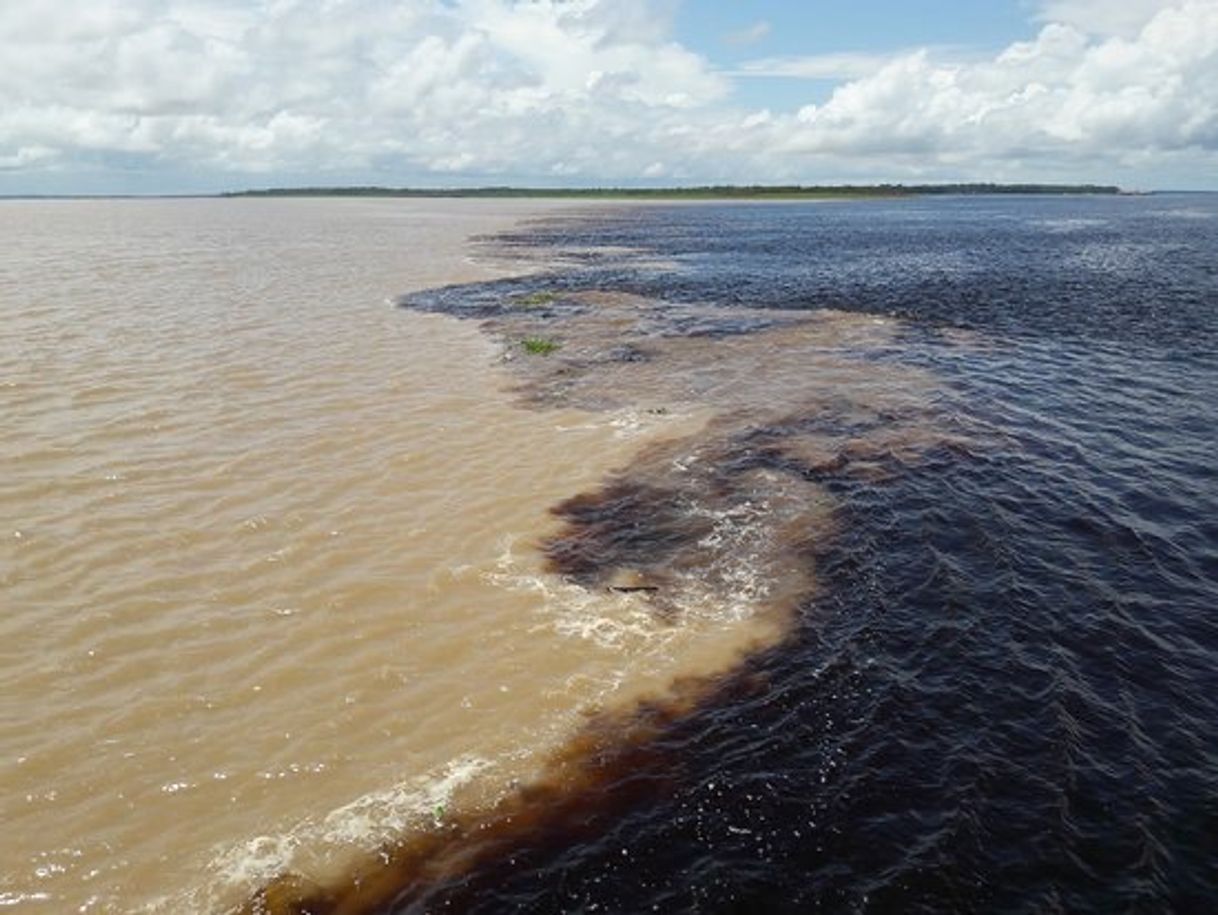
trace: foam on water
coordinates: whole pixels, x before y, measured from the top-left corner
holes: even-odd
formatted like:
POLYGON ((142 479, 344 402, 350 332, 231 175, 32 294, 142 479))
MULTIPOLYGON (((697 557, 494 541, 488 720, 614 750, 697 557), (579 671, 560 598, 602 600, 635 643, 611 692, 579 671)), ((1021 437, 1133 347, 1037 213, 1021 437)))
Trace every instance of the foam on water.
MULTIPOLYGON (((499 242, 535 267, 566 249, 560 270, 522 279, 443 287, 407 297, 408 306, 473 319, 495 344, 443 336, 464 357, 391 380, 392 391, 436 382, 399 439, 392 409, 362 416, 379 434, 353 448, 351 425, 321 444, 286 434, 270 441, 306 468, 324 447, 339 453, 283 508, 264 490, 252 501, 208 494, 190 517, 219 510, 260 588, 223 573, 212 603, 252 613, 188 614, 191 629, 174 628, 170 590, 139 606, 137 634, 116 639, 123 615, 69 625, 109 657, 181 640, 186 693, 134 711, 202 729, 205 715, 238 722, 245 704, 279 697, 263 721, 306 708, 288 733, 250 734, 250 752, 197 771, 140 747, 153 799, 205 832, 229 810, 295 788, 295 807, 206 844, 210 885, 161 896, 162 909, 221 907, 244 895, 248 912, 725 909, 1002 909, 1001 902, 1097 910, 1197 901, 1218 890, 1202 864, 1214 774, 1196 763, 1214 736, 1214 547, 1212 264, 1193 236, 1144 200, 910 201, 834 207, 640 208, 543 223, 499 242), (410 488, 416 442, 491 430, 444 466, 447 489, 410 488), (373 483, 366 492, 325 476, 366 464, 373 483), (538 335, 561 344, 549 356, 526 357, 517 342, 538 335), (506 386, 517 409, 485 408, 506 386), (507 371, 494 386, 468 365, 507 371), (322 599, 288 583, 328 583, 322 599), (214 628, 206 646, 189 641, 203 623, 214 628), (285 665, 280 638, 304 647, 285 665), (371 560, 349 565, 360 542, 371 560), (208 653, 226 662, 209 678, 208 653)), ((88 834, 31 859, 51 888, 100 860, 88 834)), ((109 746, 29 738, 20 765, 43 769, 109 746)), ((450 321, 429 317, 397 356, 422 363, 450 321)), ((31 804, 90 813, 85 790, 56 783, 31 804)), ((55 524, 20 522, 8 549, 44 548, 55 524)), ((330 417, 376 401, 385 381, 358 388, 330 417)), ((95 908, 120 906, 121 874, 91 895, 95 908)), ((239 448, 224 459, 240 476, 269 466, 239 448)), ((92 455, 72 472, 137 476, 92 455)), ((121 871, 147 851, 135 842, 107 862, 121 871)), ((72 663, 94 685, 111 676, 91 659, 72 663)), ((77 398, 71 410, 97 410, 113 394, 77 398)), ((188 594, 199 582, 178 568, 170 580, 188 594)), ((299 386, 325 393, 341 372, 299 386)), ((1 886, 13 898, 42 886, 1 886)), ((58 668, 27 674, 50 685, 58 668)))
POLYGON ((485 581, 505 533, 536 540, 552 525, 544 507, 590 483, 676 419, 624 417, 620 429, 567 410, 540 424, 506 393, 495 344, 450 320, 384 311, 387 291, 504 274, 505 266, 465 257, 464 238, 548 205, 314 201, 2 203, 4 327, 0 332, 0 395, 7 426, 0 453, 8 474, 0 498, 6 531, 0 549, 0 635, 3 858, 0 891, 15 909, 43 898, 60 910, 130 911, 157 899, 196 899, 187 910, 234 904, 286 865, 332 877, 345 860, 415 822, 410 812, 450 790, 468 791, 474 805, 528 767, 521 743, 541 744, 568 710, 557 687, 582 666, 576 642, 551 631, 552 662, 532 630, 536 601, 485 581), (494 764, 473 774, 462 760, 494 764))
MULTIPOLYGON (((1213 473, 1199 458, 1213 420, 1213 274, 1204 243, 1164 223, 1153 199, 935 202, 878 207, 658 209, 571 226, 547 225, 530 238, 542 247, 613 244, 681 262, 683 270, 661 277, 610 260, 534 283, 442 291, 417 304, 484 318, 492 334, 548 327, 572 358, 528 367, 523 392, 537 405, 606 403, 645 390, 658 401, 706 398, 727 409, 697 436, 646 452, 596 490, 557 507, 567 527, 546 545, 557 569, 590 589, 624 579, 689 596, 686 570, 751 600, 758 595, 716 561, 717 551, 740 547, 757 564, 817 571, 788 633, 702 704, 647 738, 658 761, 608 769, 569 819, 561 812, 505 839, 507 851, 430 882, 399 868, 405 891, 393 911, 612 910, 940 911, 945 909, 1197 907, 1217 889, 1205 853, 1215 781, 1196 750, 1213 729, 1213 630, 1201 608, 1218 583, 1205 506, 1217 504, 1213 473), (748 299, 768 308, 822 307, 903 314, 887 341, 857 335, 866 324, 839 320, 836 344, 785 316, 777 323, 728 313, 748 299), (791 482, 798 503, 829 497, 831 525, 794 512, 792 529, 771 539, 751 520, 773 480, 749 478, 760 470, 791 482), (538 325, 502 304, 532 288, 560 290, 561 302, 538 325), (598 346, 632 336, 631 318, 641 318, 625 359, 598 359, 598 346), (782 362, 793 350, 806 372, 841 396, 826 398, 782 362), (850 371, 847 339, 871 374, 850 371), (640 781, 669 785, 669 792, 638 791, 640 781), (715 342, 665 342, 694 334, 715 342)), ((664 620, 691 620, 696 599, 670 607, 648 600, 664 620)))
MULTIPOLYGON (((685 308, 675 312, 658 304, 585 290, 540 309, 522 295, 499 302, 479 298, 470 315, 496 315, 486 329, 503 340, 523 400, 539 409, 594 408, 605 425, 631 438, 658 425, 670 432, 589 491, 553 507, 563 525, 540 544, 550 566, 544 573, 537 567, 532 545, 503 537, 498 556, 490 566, 464 565, 455 572, 534 599, 535 632, 549 631, 585 643, 602 658, 573 670, 556 694, 566 709, 550 717, 540 755, 523 749, 500 758, 520 763, 525 789, 500 797, 505 813, 460 806, 441 836, 428 837, 407 823, 381 847, 390 894, 397 879, 413 882, 451 857, 477 859, 459 849, 487 830, 499 835, 516 818, 527 824, 544 815, 531 793, 562 798, 560 810, 580 801, 574 787, 603 777, 598 755, 617 743, 629 755, 641 721, 661 708, 665 719, 688 708, 751 655, 783 640, 798 608, 816 592, 808 561, 812 545, 831 536, 832 499, 815 482, 816 466, 912 457, 948 439, 924 405, 931 378, 903 368, 905 387, 876 383, 869 356, 888 347, 900 324, 881 318, 857 319, 829 312, 754 320, 747 315, 685 308), (511 343, 560 314, 561 354, 543 361, 516 358, 511 343), (770 393, 775 355, 791 369, 781 398, 770 393), (891 420, 907 414, 895 432, 873 421, 877 413, 891 420), (807 461, 805 474, 793 476, 783 468, 792 461, 807 461), (844 421, 853 434, 845 439, 834 426, 844 421), (767 441, 768 452, 749 443, 767 441)), ((373 912, 388 898, 366 889, 311 888, 296 894, 282 878, 254 901, 258 911, 299 911, 333 904, 373 912)), ((459 314, 466 306, 458 295, 449 301, 459 314)))

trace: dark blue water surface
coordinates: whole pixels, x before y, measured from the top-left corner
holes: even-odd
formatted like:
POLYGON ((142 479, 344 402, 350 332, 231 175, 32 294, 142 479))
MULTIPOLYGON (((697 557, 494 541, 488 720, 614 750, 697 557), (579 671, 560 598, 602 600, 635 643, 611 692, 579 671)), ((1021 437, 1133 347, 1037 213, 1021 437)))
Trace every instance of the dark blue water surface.
POLYGON ((1215 911, 1218 894, 1218 197, 1153 197, 933 199, 814 204, 649 207, 544 223, 500 242, 523 252, 573 249, 568 268, 540 278, 439 291, 416 305, 490 315, 514 288, 601 288, 634 292, 667 302, 860 311, 906 318, 903 348, 880 359, 916 362, 939 378, 938 408, 987 431, 985 447, 931 451, 879 482, 826 471, 821 481, 840 499, 837 531, 815 558, 822 589, 805 604, 789 642, 749 662, 749 688, 732 689, 664 732, 652 758, 629 776, 656 786, 589 815, 579 832, 547 835, 401 905, 402 910, 585 912, 693 911, 1018 912, 1215 911))

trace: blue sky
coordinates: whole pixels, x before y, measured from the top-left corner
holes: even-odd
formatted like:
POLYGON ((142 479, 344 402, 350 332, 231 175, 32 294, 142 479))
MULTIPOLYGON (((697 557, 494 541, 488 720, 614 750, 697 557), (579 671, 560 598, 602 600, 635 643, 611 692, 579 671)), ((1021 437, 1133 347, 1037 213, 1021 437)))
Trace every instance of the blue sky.
POLYGON ((95 0, 11 0, 0 12, 0 193, 168 193, 301 184, 471 185, 498 184, 561 185, 922 181, 1093 181, 1135 188, 1188 187, 1218 189, 1218 0, 985 0, 742 2, 679 0, 95 0))
MULTIPOLYGON (((892 53, 924 46, 953 48, 970 53, 994 52, 1037 31, 1030 6, 1009 0, 964 1, 946 0, 851 2, 844 0, 721 2, 693 1, 678 6, 674 34, 679 41, 706 54, 715 64, 729 70, 753 60, 855 52, 892 53)), ((736 80, 734 97, 743 104, 758 108, 791 109, 827 98, 838 80, 750 77, 736 80)))
POLYGON ((1035 7, 1010 0, 921 0, 917 2, 828 0, 755 0, 748 2, 693 0, 677 8, 675 38, 715 55, 717 59, 732 63, 749 57, 759 48, 767 55, 821 53, 850 49, 888 51, 921 44, 956 43, 997 49, 1034 31, 1035 7), (769 22, 773 28, 757 45, 732 44, 724 39, 759 22, 769 22))

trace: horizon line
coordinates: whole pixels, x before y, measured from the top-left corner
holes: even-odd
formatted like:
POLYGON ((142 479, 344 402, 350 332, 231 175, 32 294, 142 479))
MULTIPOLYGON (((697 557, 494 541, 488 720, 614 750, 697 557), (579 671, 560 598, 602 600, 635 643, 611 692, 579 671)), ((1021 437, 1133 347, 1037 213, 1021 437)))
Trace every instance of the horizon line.
POLYGON ((267 196, 416 196, 445 197, 511 196, 524 197, 584 196, 657 197, 666 195, 716 197, 846 195, 864 195, 987 194, 1079 194, 1132 195, 1167 193, 1218 193, 1212 190, 1181 188, 1130 189, 1110 184, 1091 183, 955 181, 910 184, 895 182, 836 184, 697 184, 643 187, 624 185, 554 186, 495 184, 471 186, 405 186, 354 184, 332 185, 292 185, 242 188, 216 191, 136 193, 0 193, 0 200, 147 199, 213 199, 267 196))

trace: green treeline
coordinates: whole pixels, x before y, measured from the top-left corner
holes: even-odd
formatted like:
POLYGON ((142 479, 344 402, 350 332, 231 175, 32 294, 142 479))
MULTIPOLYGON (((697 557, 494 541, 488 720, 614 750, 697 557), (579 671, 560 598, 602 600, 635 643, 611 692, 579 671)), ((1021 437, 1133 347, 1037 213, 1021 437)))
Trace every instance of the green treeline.
POLYGON ((315 187, 258 189, 223 193, 221 197, 402 197, 425 198, 456 197, 491 198, 612 198, 635 199, 769 199, 894 197, 936 195, 1054 194, 1120 194, 1117 186, 1095 185, 957 183, 917 185, 889 184, 867 185, 747 185, 726 185, 660 188, 549 188, 493 187, 438 189, 375 187, 315 187))

